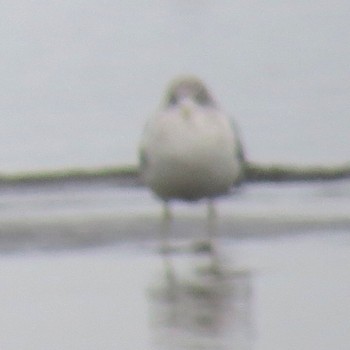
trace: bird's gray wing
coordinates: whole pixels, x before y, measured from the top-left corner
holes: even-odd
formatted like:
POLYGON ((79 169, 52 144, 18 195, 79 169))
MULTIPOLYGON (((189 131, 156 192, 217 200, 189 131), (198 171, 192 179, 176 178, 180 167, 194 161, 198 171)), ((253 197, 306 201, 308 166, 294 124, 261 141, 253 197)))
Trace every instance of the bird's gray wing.
POLYGON ((243 181, 245 177, 246 163, 246 157, 244 148, 240 134, 239 128, 238 128, 236 123, 232 118, 231 121, 231 126, 234 132, 236 144, 235 145, 236 155, 238 160, 239 160, 241 167, 239 176, 235 183, 236 187, 240 186, 243 181))

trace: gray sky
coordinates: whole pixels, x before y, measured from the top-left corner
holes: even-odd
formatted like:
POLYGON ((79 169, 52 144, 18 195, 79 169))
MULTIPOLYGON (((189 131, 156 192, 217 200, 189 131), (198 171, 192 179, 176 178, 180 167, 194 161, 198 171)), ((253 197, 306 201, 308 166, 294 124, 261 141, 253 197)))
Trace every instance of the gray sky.
POLYGON ((158 105, 167 82, 179 73, 195 73, 205 80, 223 107, 233 115, 240 126, 250 158, 261 161, 287 161, 298 163, 345 161, 350 147, 348 139, 349 119, 350 75, 349 71, 350 47, 347 40, 350 29, 349 1, 338 0, 331 3, 324 1, 293 2, 265 1, 201 1, 201 7, 194 1, 53 1, 3 0, 0 5, 1 72, 0 93, 1 122, 0 139, 0 161, 4 170, 73 166, 89 166, 135 162, 138 138, 145 120, 158 105))

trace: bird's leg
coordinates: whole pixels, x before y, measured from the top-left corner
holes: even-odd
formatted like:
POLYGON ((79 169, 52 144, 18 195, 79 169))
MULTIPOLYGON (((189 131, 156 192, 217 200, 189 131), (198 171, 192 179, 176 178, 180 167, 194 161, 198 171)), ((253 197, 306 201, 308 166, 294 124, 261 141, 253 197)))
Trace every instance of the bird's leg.
POLYGON ((217 213, 212 199, 209 199, 207 205, 207 227, 208 239, 211 246, 214 247, 215 240, 217 235, 217 213))
POLYGON ((216 245, 216 241, 218 232, 218 221, 217 212, 214 203, 212 199, 209 199, 207 205, 207 228, 209 244, 209 249, 212 259, 212 266, 214 269, 218 269, 219 265, 219 258, 217 249, 216 245))
POLYGON ((171 227, 172 217, 171 211, 168 202, 164 202, 163 207, 163 212, 161 228, 160 237, 160 250, 163 260, 165 271, 166 277, 170 285, 175 283, 175 274, 174 270, 170 256, 171 249, 169 243, 169 239, 170 231, 171 227))
POLYGON ((171 228, 172 216, 169 204, 168 202, 164 202, 163 207, 163 212, 161 226, 160 240, 161 244, 160 249, 163 254, 167 254, 170 250, 169 241, 170 230, 171 228))

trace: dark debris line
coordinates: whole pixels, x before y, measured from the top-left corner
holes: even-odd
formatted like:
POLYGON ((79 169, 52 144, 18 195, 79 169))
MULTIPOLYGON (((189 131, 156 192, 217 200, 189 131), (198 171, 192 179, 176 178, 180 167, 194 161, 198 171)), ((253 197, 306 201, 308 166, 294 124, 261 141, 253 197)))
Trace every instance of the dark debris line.
POLYGON ((246 167, 246 179, 250 182, 270 182, 315 181, 322 181, 343 179, 350 178, 350 163, 344 165, 328 167, 326 166, 303 166, 305 167, 297 166, 275 165, 261 165, 252 163, 248 163, 246 167))
MULTIPOLYGON (((12 188, 24 186, 44 186, 74 184, 81 184, 112 183, 121 187, 128 187, 141 186, 142 184, 138 174, 138 170, 136 166, 127 166, 123 167, 108 167, 92 169, 76 169, 39 172, 34 172, 7 174, 0 175, 0 188, 12 188)), ((343 179, 350 178, 350 163, 338 166, 306 166, 270 165, 259 164, 247 162, 245 173, 247 182, 282 182, 305 181, 322 181, 343 179)))

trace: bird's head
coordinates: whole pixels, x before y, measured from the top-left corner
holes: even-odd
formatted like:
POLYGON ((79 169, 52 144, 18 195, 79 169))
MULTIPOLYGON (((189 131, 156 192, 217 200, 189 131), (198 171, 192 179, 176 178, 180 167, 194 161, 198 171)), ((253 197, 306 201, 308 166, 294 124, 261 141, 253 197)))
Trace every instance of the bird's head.
POLYGON ((189 100, 198 105, 207 106, 214 106, 215 102, 209 91, 201 80, 195 77, 188 76, 175 79, 174 81, 170 83, 165 99, 165 105, 170 106, 180 104, 189 100))

